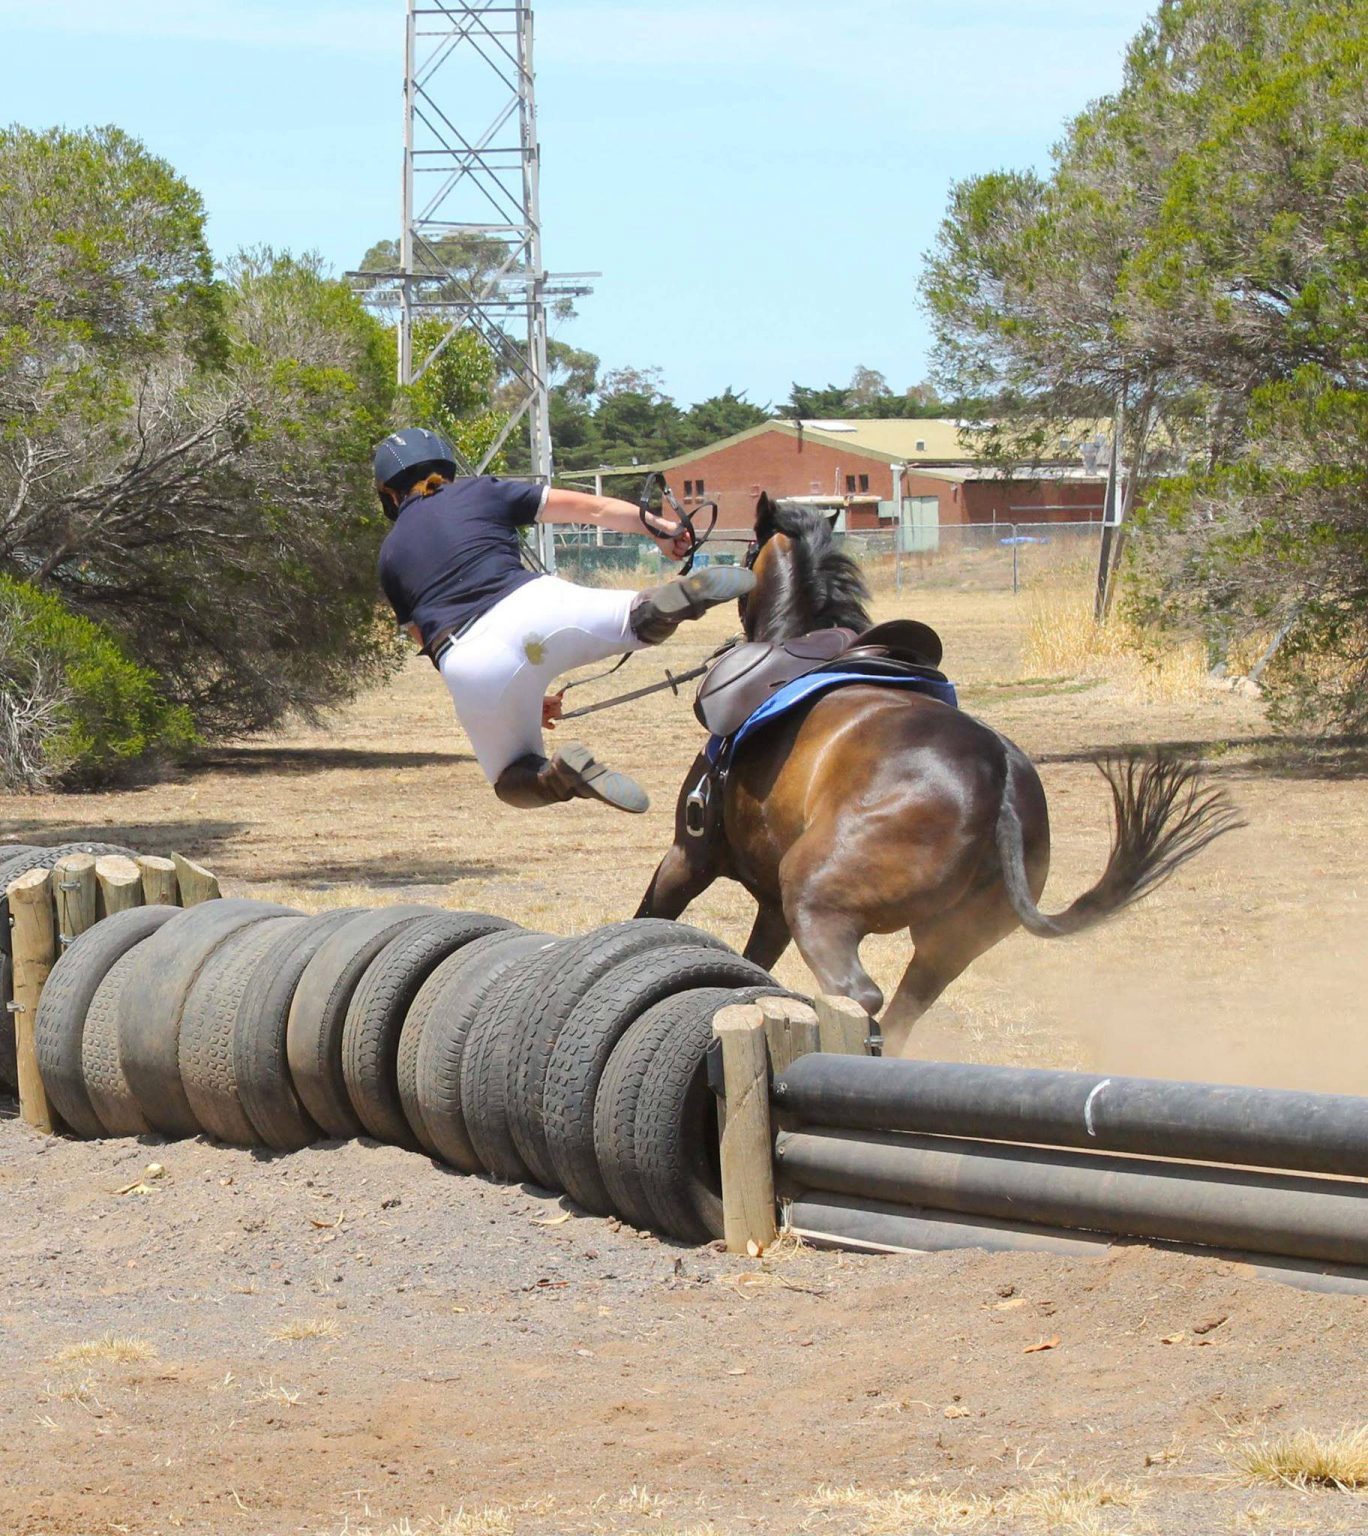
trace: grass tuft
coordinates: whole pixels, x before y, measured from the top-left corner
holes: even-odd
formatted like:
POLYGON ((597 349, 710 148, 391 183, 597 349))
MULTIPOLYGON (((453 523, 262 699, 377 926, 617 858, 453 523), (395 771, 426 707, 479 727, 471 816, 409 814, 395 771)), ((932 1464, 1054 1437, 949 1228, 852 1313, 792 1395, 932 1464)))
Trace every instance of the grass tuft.
POLYGON ((1274 1482, 1295 1488, 1328 1487, 1346 1491, 1368 1488, 1368 1423, 1323 1435, 1307 1430, 1236 1448, 1230 1458, 1244 1474, 1253 1480, 1274 1482))
POLYGON ((310 1318, 296 1319, 283 1324, 272 1332, 272 1339, 288 1342, 334 1337, 338 1332, 338 1324, 335 1318, 323 1316, 310 1318))
POLYGON ((94 1362, 116 1364, 144 1363, 156 1359, 156 1352, 150 1344, 143 1340, 115 1336, 111 1330, 97 1339, 81 1341, 60 1350, 54 1358, 56 1364, 69 1364, 94 1362))
POLYGON ((382 1527, 346 1521, 332 1536, 514 1536, 516 1529, 511 1511, 501 1505, 468 1509, 464 1507, 435 1517, 421 1517, 415 1520, 405 1518, 382 1527))
POLYGON ((618 1511, 643 1516, 658 1516, 664 1508, 662 1500, 644 1487, 634 1485, 617 1500, 618 1511))
POLYGON ((997 1497, 926 1485, 880 1491, 851 1487, 823 1487, 807 1502, 817 1514, 842 1514, 859 1519, 860 1536, 971 1536, 1005 1527, 1024 1536, 1125 1536, 1125 1528, 1114 1523, 1113 1515, 1132 1508, 1139 1495, 1130 1485, 1113 1486, 1100 1481, 1080 1482, 1070 1478, 1058 1478, 1007 1491, 997 1497))

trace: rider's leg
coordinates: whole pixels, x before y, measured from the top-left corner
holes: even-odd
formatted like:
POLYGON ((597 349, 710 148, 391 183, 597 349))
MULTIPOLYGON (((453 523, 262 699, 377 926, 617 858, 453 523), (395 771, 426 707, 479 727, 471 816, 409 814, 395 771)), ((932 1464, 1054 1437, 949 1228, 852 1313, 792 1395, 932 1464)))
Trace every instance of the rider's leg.
POLYGON ((650 807, 648 797, 633 780, 597 762, 587 748, 578 743, 567 743, 549 760, 539 755, 527 755, 506 766, 494 781, 495 794, 505 803, 520 808, 535 808, 578 798, 593 798, 630 812, 641 813, 650 807))
POLYGON ((633 634, 644 644, 658 644, 669 638, 681 622, 699 617, 712 607, 739 599, 755 587, 755 578, 753 572, 738 566, 710 566, 686 577, 678 578, 638 593, 632 602, 630 623, 633 634))
POLYGON ((588 590, 546 577, 512 593, 443 654, 441 670, 480 766, 503 802, 523 808, 551 805, 575 798, 593 798, 634 813, 648 809, 648 797, 631 779, 598 763, 584 746, 567 742, 550 760, 546 757, 541 724, 541 701, 560 672, 642 645, 628 628, 632 593, 588 590))

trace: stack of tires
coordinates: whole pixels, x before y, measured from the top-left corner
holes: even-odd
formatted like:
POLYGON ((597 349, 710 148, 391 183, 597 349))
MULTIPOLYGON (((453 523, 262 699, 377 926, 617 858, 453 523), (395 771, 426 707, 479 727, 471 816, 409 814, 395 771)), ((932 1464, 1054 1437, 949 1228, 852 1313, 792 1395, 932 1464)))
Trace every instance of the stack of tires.
POLYGON ((291 1151, 314 1141, 364 1135, 426 1152, 460 1170, 560 1189, 586 1209, 694 1242, 721 1235, 715 1108, 704 1065, 714 1013, 725 1004, 783 992, 768 974, 699 929, 655 919, 620 923, 565 940, 531 932, 495 915, 410 905, 307 916, 271 903, 220 899, 188 909, 146 906, 108 916, 72 943, 51 971, 35 1023, 39 1066, 53 1109, 76 1136, 208 1135, 230 1143, 291 1151))
POLYGON ((121 846, 98 842, 73 842, 54 847, 43 847, 7 843, 0 846, 0 1091, 17 1092, 18 1082, 14 1029, 9 1006, 13 999, 12 955, 7 892, 11 883, 31 870, 49 866, 59 859, 75 853, 130 855, 131 851, 121 846))

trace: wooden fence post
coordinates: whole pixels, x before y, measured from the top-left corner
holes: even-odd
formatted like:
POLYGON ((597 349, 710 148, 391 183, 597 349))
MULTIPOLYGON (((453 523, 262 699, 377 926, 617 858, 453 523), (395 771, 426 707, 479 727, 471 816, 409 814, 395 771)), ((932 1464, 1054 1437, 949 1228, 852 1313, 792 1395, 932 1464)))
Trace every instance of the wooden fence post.
POLYGON ((217 877, 201 866, 174 852, 171 858, 175 868, 180 897, 180 905, 188 908, 208 900, 220 898, 221 893, 217 877))
POLYGON ((756 1004, 765 1020, 772 1072, 779 1075, 799 1057, 819 1049, 819 1034, 818 1017, 813 1008, 797 999, 778 997, 763 997, 756 1004))
POLYGON ((51 885, 55 902, 59 955, 97 920, 98 891, 94 856, 87 853, 75 853, 59 859, 53 867, 51 885))
POLYGON ((852 1054, 866 1054, 870 1028, 870 1017, 859 1004, 849 997, 832 995, 820 995, 813 999, 813 1006, 818 1020, 821 1052, 852 1054))
MULTIPOLYGON (((817 1051, 819 1047, 819 1030, 817 1016, 813 1008, 797 999, 765 996, 756 1002, 766 1022, 766 1033, 772 1074, 777 1077, 803 1055, 817 1051)), ((771 1118, 777 1129, 790 1130, 797 1128, 792 1115, 772 1108, 771 1118)))
POLYGON ((175 865, 171 859, 150 855, 137 857, 135 861, 141 876, 144 905, 179 905, 179 891, 175 865))
POLYGON ((18 877, 8 888, 8 900, 12 930, 13 994, 12 1008, 15 1032, 20 1113, 24 1121, 49 1135, 54 1129, 54 1119, 38 1068, 35 1035, 36 1015, 41 992, 57 956, 57 930, 55 921, 51 871, 37 868, 18 877))
POLYGON ((123 910, 141 905, 143 900, 141 878, 137 865, 132 859, 122 855, 103 855, 95 861, 95 874, 98 887, 98 917, 103 918, 123 910))
POLYGON ((714 1018, 713 1032, 721 1047, 725 1106, 720 1155, 726 1249, 731 1252, 760 1254, 773 1243, 777 1234, 773 1164, 774 1146, 770 1120, 768 1052, 766 1042, 766 1019, 757 1004, 724 1006, 714 1018))

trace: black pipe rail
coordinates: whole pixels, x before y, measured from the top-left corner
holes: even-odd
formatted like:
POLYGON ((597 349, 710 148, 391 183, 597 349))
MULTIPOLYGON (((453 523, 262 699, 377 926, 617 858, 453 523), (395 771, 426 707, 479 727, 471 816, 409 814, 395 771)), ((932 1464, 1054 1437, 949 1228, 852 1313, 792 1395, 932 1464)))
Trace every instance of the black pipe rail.
MULTIPOLYGON (((805 1192, 788 1205, 788 1229, 816 1246, 921 1253, 970 1248, 996 1252, 1043 1252, 1069 1257, 1089 1257, 1111 1248, 1114 1240, 1108 1235, 956 1215, 955 1213, 815 1192, 805 1192)), ((1169 1251, 1227 1262, 1252 1273, 1306 1290, 1368 1295, 1368 1268, 1185 1244, 1162 1244, 1169 1251)))
POLYGON ((815 1053, 796 1059, 773 1084, 774 1104, 794 1120, 826 1128, 948 1135, 1368 1178, 1368 1098, 1362 1097, 1079 1073, 815 1053))
POLYGON ((818 1190, 870 1200, 953 1211, 970 1216, 1355 1265, 1368 1264, 1368 1184, 1170 1162, 939 1137, 810 1130, 779 1134, 775 1162, 786 1190, 818 1190))

